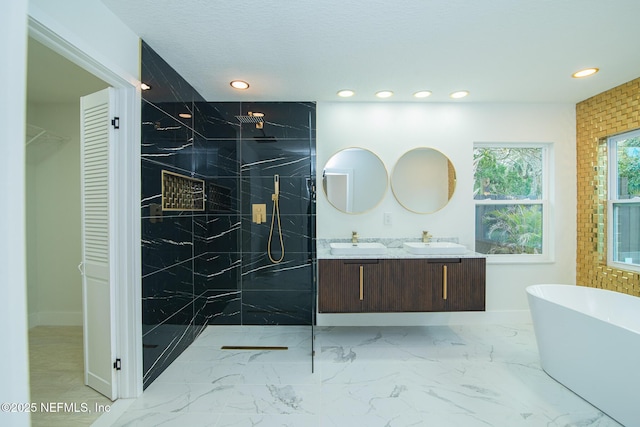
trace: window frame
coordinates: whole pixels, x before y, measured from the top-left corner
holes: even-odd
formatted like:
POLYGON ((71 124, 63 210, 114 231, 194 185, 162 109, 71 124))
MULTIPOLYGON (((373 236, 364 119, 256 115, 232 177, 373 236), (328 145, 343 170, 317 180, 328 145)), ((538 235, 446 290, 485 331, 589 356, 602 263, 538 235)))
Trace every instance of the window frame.
MULTIPOLYGON (((473 150, 481 148, 541 148, 542 162, 542 179, 541 186, 542 198, 534 200, 528 199, 497 200, 487 199, 474 199, 474 248, 475 251, 476 233, 475 224, 477 224, 477 205, 537 205, 542 206, 542 246, 540 254, 483 254, 487 259, 487 263, 496 264, 515 264, 524 263, 528 264, 539 263, 554 263, 553 245, 551 244, 554 240, 552 200, 553 200, 553 187, 551 183, 553 179, 553 143, 549 142, 541 143, 504 143, 476 142, 473 146, 473 150)), ((475 182, 475 172, 472 185, 473 189, 475 182)))
POLYGON ((606 141, 607 147, 607 162, 608 170, 607 177, 608 181, 607 190, 607 222, 606 226, 607 230, 607 266, 629 271, 640 272, 640 264, 634 264, 626 263, 614 260, 614 252, 617 241, 616 237, 617 233, 616 221, 614 221, 614 212, 616 205, 635 204, 640 203, 640 198, 622 199, 618 198, 618 169, 617 142, 633 138, 640 138, 640 129, 634 130, 608 137, 606 141))

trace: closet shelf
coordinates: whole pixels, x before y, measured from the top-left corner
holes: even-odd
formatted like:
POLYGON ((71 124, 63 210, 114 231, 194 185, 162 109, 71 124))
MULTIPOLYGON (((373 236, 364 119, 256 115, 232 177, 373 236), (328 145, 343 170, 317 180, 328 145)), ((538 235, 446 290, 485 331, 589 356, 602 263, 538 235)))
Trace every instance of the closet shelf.
POLYGON ((27 124, 26 135, 26 146, 27 146, 36 141, 50 143, 60 143, 65 142, 68 138, 58 135, 45 129, 31 124, 27 124))

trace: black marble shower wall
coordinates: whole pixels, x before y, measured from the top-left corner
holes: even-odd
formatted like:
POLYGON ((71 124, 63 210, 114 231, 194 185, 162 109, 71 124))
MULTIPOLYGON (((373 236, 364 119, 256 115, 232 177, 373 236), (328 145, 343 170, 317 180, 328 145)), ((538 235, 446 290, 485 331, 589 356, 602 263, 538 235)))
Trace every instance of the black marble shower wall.
POLYGON ((313 193, 315 172, 315 104, 287 102, 245 103, 224 103, 206 102, 147 45, 143 43, 142 80, 153 88, 143 93, 142 119, 142 220, 144 386, 150 384, 195 338, 208 325, 311 324, 313 307, 313 260, 315 256, 315 202, 313 193), (162 211, 161 178, 162 170, 202 180, 206 197, 203 210, 162 211), (279 263, 273 263, 267 255, 268 239, 272 236, 272 258, 279 260, 281 253, 277 216, 271 229, 275 174, 280 176, 280 219, 285 258, 279 263), (265 113, 263 130, 252 123, 243 124, 235 117, 250 112, 265 113), (259 224, 252 222, 252 204, 267 204, 266 222, 259 224), (191 118, 180 118, 179 113, 191 113, 191 118))
POLYGON ((196 251, 200 254, 195 261, 194 272, 198 314, 209 324, 284 324, 309 325, 311 320, 313 239, 315 218, 311 196, 312 165, 315 161, 315 105, 311 103, 196 103, 195 108, 195 125, 199 136, 194 141, 195 174, 205 179, 208 188, 206 221, 196 226, 196 251), (280 183, 279 209, 284 251, 283 261, 275 264, 267 256, 268 240, 272 236, 272 258, 278 260, 281 256, 278 221, 273 216, 274 175, 279 175, 280 183), (241 124, 235 116, 246 115, 249 111, 265 113, 264 129, 257 129, 254 123, 241 124), (267 208, 266 222, 259 224, 252 222, 252 204, 265 204, 267 208))

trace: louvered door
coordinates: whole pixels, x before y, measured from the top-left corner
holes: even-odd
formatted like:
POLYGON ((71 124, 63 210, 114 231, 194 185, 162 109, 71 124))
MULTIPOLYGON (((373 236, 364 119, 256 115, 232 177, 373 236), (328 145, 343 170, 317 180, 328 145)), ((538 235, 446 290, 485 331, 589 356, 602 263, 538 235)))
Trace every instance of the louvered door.
POLYGON ((115 289, 112 283, 114 276, 111 266, 111 241, 110 230, 111 226, 110 167, 112 131, 111 125, 113 89, 109 88, 81 98, 82 220, 83 261, 84 348, 85 370, 85 383, 97 391, 114 400, 116 396, 115 370, 113 365, 115 358, 115 316, 114 311, 115 289))

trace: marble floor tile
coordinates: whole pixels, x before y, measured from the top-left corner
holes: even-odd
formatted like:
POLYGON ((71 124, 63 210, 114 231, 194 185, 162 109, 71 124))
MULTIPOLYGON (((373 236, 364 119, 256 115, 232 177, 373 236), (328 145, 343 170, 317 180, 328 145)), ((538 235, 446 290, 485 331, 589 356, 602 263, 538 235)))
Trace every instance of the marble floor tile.
POLYGON ((547 375, 540 367, 534 333, 531 324, 519 325, 478 325, 411 327, 337 327, 315 328, 315 372, 311 372, 311 327, 281 326, 210 326, 196 340, 125 412, 110 424, 117 426, 210 426, 214 427, 257 426, 327 427, 482 426, 620 427, 616 422, 547 375), (249 350, 220 350, 222 345, 287 346, 287 351, 249 350))

